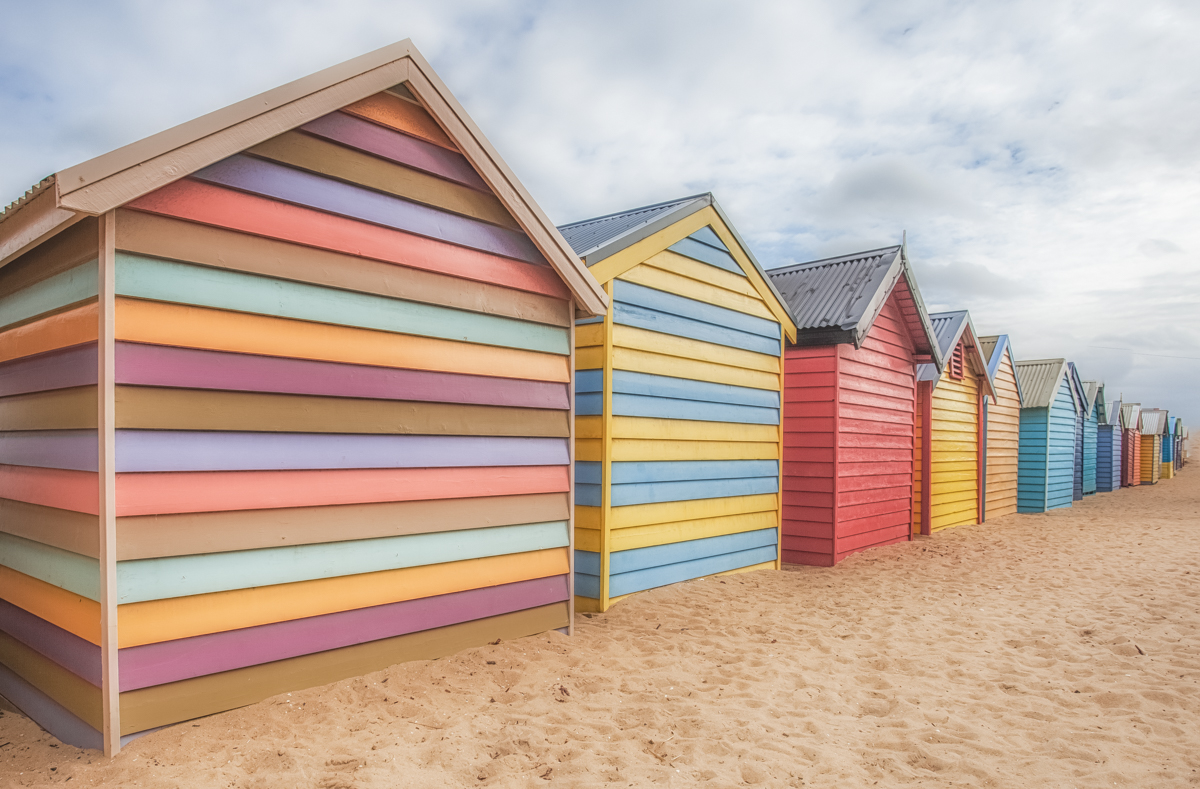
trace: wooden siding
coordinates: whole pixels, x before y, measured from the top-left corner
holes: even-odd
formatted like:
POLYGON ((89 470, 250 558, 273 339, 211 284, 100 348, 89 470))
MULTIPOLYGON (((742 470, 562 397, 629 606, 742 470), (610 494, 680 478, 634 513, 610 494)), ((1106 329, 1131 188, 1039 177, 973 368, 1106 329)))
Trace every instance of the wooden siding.
POLYGON ((1122 486, 1127 487, 1140 485, 1141 479, 1141 436, 1139 431, 1135 429, 1128 429, 1123 431, 1122 448, 1122 486))
POLYGON ((785 351, 782 560, 786 563, 831 566, 857 551, 908 539, 913 490, 913 419, 915 403, 915 368, 913 347, 896 294, 892 292, 858 350, 851 345, 790 347, 785 351))
POLYGON ((97 389, 98 365, 94 342, 99 330, 96 302, 99 291, 99 225, 88 218, 0 269, 0 460, 0 691, 59 739, 83 747, 100 747, 103 722, 101 694, 100 607, 101 572, 99 563, 97 389), (71 469, 69 479, 59 476, 59 469, 71 469))
MULTIPOLYGON (((613 301, 605 319, 580 322, 576 329, 577 369, 576 431, 579 438, 575 483, 576 503, 575 593, 581 610, 601 611, 631 593, 707 575, 775 565, 778 558, 780 443, 781 326, 760 294, 715 232, 706 228, 649 255, 603 284, 613 301)), ((732 244, 732 236, 722 226, 720 235, 732 244)))
POLYGON ((1161 450, 1162 439, 1161 435, 1142 435, 1140 439, 1140 456, 1139 463, 1140 467, 1139 480, 1141 485, 1156 484, 1161 478, 1162 465, 1161 458, 1162 448, 1161 450))
POLYGON ((1083 495, 1093 495, 1097 490, 1097 481, 1098 449, 1097 445, 1098 435, 1098 424, 1095 412, 1094 411, 1085 418, 1083 425, 1083 455, 1082 478, 1083 495))
POLYGON ((1025 408, 1021 409, 1018 491, 1018 512, 1044 512, 1052 509, 1071 505, 1073 487, 1076 415, 1068 378, 1063 376, 1050 408, 1025 408))
POLYGON ((985 519, 999 518, 1017 512, 1021 407, 1011 353, 1006 345, 996 373, 994 385, 998 396, 997 402, 987 404, 987 443, 985 499, 985 519))
POLYGON ((1122 486, 1123 432, 1119 426, 1109 425, 1099 425, 1097 437, 1097 492, 1111 492, 1118 489, 1122 486))

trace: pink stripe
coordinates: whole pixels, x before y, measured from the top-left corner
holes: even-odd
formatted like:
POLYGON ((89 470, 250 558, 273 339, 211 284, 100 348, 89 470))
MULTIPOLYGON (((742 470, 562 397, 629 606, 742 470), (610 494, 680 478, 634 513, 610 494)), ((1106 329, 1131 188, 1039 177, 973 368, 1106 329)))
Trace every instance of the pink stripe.
POLYGON ((338 648, 494 616, 567 600, 567 576, 559 575, 385 605, 122 649, 119 653, 120 688, 122 692, 338 648))
POLYGON ((318 395, 363 398, 561 409, 569 409, 567 384, 347 364, 119 342, 116 347, 116 381, 121 384, 318 395))

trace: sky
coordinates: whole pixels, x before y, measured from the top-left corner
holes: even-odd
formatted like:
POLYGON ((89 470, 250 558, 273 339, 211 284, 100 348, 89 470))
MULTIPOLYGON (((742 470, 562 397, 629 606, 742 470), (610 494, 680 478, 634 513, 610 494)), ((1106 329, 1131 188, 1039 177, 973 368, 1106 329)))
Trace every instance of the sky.
POLYGON ((1009 334, 1017 359, 1069 357, 1085 378, 1105 381, 1107 396, 1167 409, 1190 425, 1200 420, 1200 52, 1200 2, 939 1, 571 2, 477 2, 380 0, 217 2, 0 2, 0 205, 9 203, 46 175, 197 116, 397 40, 411 37, 553 221, 564 223, 711 190, 764 266, 769 268, 906 241, 929 311, 969 309, 977 334, 1009 334))

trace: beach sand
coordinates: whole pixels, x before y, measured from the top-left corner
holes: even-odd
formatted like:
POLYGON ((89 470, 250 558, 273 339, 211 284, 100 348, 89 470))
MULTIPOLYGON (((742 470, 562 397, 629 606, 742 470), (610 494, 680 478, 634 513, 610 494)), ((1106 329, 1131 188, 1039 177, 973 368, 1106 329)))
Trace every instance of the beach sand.
POLYGON ((113 761, 57 743, 17 712, 0 715, 0 783, 5 786, 86 785, 221 787, 666 786, 839 786, 1156 787, 1200 785, 1200 472, 1191 468, 1157 486, 1100 494, 1048 515, 1017 515, 858 555, 832 569, 806 568, 704 579, 637 595, 602 615, 580 616, 574 639, 556 633, 480 648, 442 660, 400 665, 368 676, 271 699, 255 706, 169 728, 134 741, 113 761))

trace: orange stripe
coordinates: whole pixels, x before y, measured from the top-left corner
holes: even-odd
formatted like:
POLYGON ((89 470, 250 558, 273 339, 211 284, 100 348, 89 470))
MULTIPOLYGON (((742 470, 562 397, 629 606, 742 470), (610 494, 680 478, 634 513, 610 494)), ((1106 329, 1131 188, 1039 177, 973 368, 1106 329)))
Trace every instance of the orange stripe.
POLYGON ((116 301, 116 335, 118 340, 304 359, 559 382, 569 382, 569 357, 516 349, 489 346, 251 314, 118 297, 116 301))
POLYGON ((94 644, 100 644, 100 609, 98 603, 4 566, 0 565, 0 597, 12 604, 94 644))
POLYGON ((569 573, 567 548, 551 549, 386 571, 119 605, 119 648, 159 642, 368 607, 549 576, 569 573))
POLYGON ((411 135, 456 152, 458 149, 433 118, 422 108, 412 103, 385 93, 379 93, 345 107, 343 111, 411 135))
POLYGON ((407 233, 186 179, 169 185, 129 203, 126 207, 291 242, 360 256, 564 299, 571 297, 568 288, 551 268, 517 261, 407 233))
POLYGON ((3 498, 94 515, 98 514, 98 476, 96 472, 66 470, 9 465, 0 465, 0 498, 3 498))
POLYGON ((564 492, 569 489, 566 466, 527 466, 523 467, 499 467, 262 471, 117 473, 117 517, 192 512, 204 512, 380 502, 450 499, 454 498, 564 492))
POLYGON ((98 340, 98 306, 93 302, 65 312, 59 313, 0 333, 0 362, 98 340))

